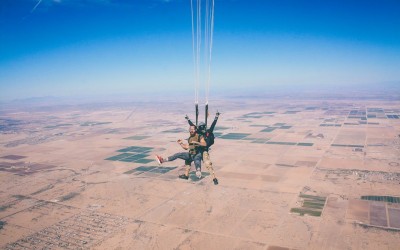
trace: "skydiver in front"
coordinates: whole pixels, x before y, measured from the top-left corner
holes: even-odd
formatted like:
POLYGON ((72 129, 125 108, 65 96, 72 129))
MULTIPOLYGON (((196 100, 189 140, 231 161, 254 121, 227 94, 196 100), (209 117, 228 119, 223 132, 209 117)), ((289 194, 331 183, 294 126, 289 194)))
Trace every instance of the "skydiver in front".
POLYGON ((176 160, 177 159, 181 159, 185 160, 185 173, 179 176, 179 178, 188 180, 192 161, 194 162, 196 170, 196 177, 200 179, 202 177, 201 170, 202 150, 206 145, 206 143, 203 136, 197 133, 197 129, 195 125, 191 125, 189 129, 190 136, 187 140, 188 144, 184 143, 182 139, 177 140, 178 144, 185 150, 188 150, 188 152, 181 152, 165 158, 158 155, 156 155, 156 159, 159 165, 163 163, 176 160))

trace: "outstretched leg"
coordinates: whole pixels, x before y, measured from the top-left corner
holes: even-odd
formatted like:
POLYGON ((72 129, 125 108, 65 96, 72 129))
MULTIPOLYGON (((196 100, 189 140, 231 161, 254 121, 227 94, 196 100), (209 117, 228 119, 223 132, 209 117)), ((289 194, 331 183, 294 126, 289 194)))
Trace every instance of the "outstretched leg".
POLYGON ((180 152, 166 158, 165 161, 173 161, 177 159, 181 159, 185 160, 185 162, 190 160, 190 156, 188 152, 180 152))
POLYGON ((171 156, 164 158, 158 155, 156 155, 156 159, 157 161, 160 165, 165 162, 177 160, 175 159, 181 159, 185 160, 185 174, 182 174, 178 176, 179 178, 188 180, 187 179, 189 178, 189 174, 191 166, 191 162, 193 161, 190 154, 187 152, 180 152, 182 153, 177 153, 171 156))
POLYGON ((160 165, 165 162, 177 160, 175 159, 182 159, 186 161, 191 159, 189 153, 185 152, 180 152, 168 157, 164 158, 158 155, 156 155, 156 159, 159 165, 160 165))

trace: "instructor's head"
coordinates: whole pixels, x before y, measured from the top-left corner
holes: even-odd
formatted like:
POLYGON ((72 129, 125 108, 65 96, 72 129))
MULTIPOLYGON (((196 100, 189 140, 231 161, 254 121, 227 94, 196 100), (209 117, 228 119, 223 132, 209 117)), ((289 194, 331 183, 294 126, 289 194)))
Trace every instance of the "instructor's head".
POLYGON ((197 132, 200 134, 205 134, 206 130, 206 124, 204 122, 200 122, 198 127, 197 132))

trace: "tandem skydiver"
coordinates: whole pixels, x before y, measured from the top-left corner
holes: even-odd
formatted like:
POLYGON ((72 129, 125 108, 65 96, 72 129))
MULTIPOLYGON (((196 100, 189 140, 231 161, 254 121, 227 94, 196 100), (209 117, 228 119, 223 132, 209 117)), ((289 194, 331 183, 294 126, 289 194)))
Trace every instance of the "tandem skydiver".
POLYGON ((156 159, 159 165, 165 162, 173 161, 179 158, 185 160, 185 174, 179 175, 179 178, 186 179, 186 181, 189 177, 189 175, 191 164, 194 160, 196 171, 196 175, 199 180, 202 176, 201 173, 201 169, 202 149, 207 146, 203 136, 197 133, 197 129, 195 125, 191 125, 189 129, 190 136, 187 140, 188 144, 183 143, 182 138, 177 141, 182 148, 190 151, 177 153, 171 156, 164 158, 156 154, 156 159))
MULTIPOLYGON (((202 149, 202 158, 205 165, 207 169, 212 175, 214 184, 218 186, 218 179, 217 179, 210 159, 210 155, 209 152, 210 148, 214 143, 214 136, 213 131, 215 127, 219 117, 220 114, 217 110, 214 120, 209 129, 206 128, 206 124, 202 122, 200 122, 197 130, 198 134, 202 135, 207 145, 202 149)), ((187 115, 186 114, 185 118, 188 122, 190 126, 194 126, 193 122, 191 121, 187 115)))

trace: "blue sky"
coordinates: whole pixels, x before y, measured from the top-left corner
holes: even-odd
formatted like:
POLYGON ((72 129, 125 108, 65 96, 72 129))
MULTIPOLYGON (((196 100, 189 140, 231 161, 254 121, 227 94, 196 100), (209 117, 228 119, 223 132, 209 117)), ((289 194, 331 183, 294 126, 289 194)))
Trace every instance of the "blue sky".
MULTIPOLYGON (((194 90, 190 4, 188 0, 0 0, 0 101, 39 96, 61 96, 127 94, 137 95, 156 92, 167 95, 178 93, 192 94, 194 90)), ((211 93, 244 89, 256 91, 280 87, 287 88, 325 86, 366 86, 384 83, 400 84, 400 1, 367 1, 235 0, 215 0, 215 17, 211 93)))

